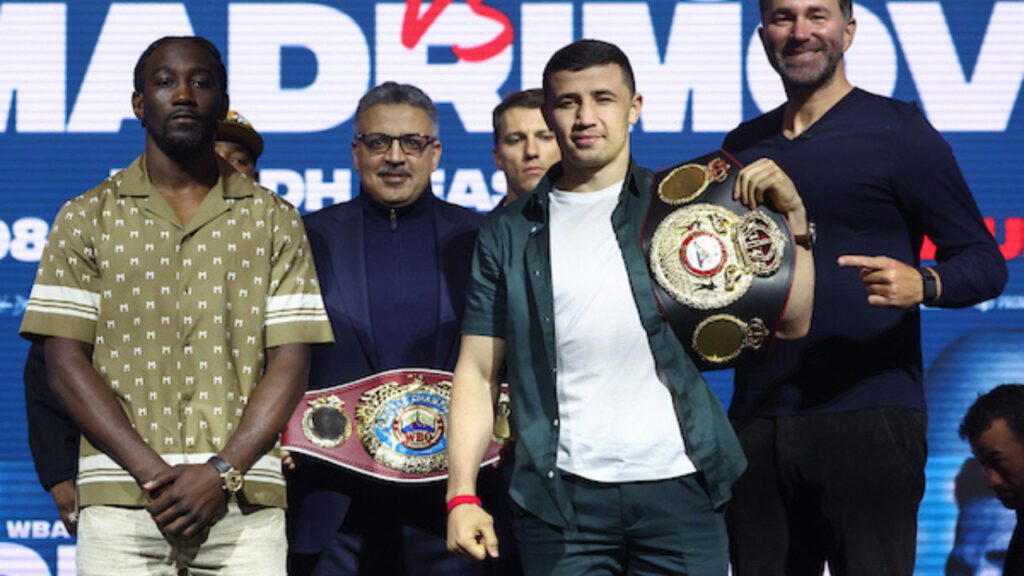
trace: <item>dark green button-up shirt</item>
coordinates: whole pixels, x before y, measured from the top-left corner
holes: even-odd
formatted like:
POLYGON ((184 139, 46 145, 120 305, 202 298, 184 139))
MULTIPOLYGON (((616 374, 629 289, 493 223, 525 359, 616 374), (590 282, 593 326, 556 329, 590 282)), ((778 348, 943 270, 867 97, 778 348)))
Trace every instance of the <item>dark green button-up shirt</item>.
MULTIPOLYGON (((506 343, 506 365, 518 438, 511 496, 520 507, 553 525, 564 527, 575 525, 575 514, 569 502, 556 464, 558 441, 555 334, 548 220, 549 192, 561 174, 560 165, 555 165, 532 193, 494 214, 482 228, 476 245, 462 333, 502 338, 506 343)), ((641 232, 650 197, 652 172, 632 162, 611 221, 622 253, 636 305, 658 368, 667 376, 690 457, 705 476, 712 505, 720 509, 729 499, 732 485, 744 469, 747 461, 721 406, 659 311, 642 247, 641 232)), ((622 428, 644 425, 640 422, 608 422, 609 435, 622 428)))

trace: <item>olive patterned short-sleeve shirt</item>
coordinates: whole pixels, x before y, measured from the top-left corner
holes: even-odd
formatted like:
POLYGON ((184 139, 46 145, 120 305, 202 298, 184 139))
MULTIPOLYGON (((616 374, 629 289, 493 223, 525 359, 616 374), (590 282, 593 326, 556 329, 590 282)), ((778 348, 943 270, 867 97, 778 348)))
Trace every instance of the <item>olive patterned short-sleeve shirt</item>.
MULTIPOLYGON (((220 177, 186 227, 182 225, 173 210, 150 182, 143 156, 90 191, 68 202, 56 216, 21 326, 22 335, 72 338, 93 345, 93 366, 109 384, 137 433, 170 464, 201 463, 222 449, 239 424, 247 401, 264 373, 266 348, 293 343, 325 343, 332 339, 304 229, 296 208, 223 164, 220 177)), ((124 469, 83 439, 79 465, 79 504, 144 506, 144 492, 124 469)), ((276 446, 248 470, 240 500, 253 505, 285 506, 285 489, 276 446)))

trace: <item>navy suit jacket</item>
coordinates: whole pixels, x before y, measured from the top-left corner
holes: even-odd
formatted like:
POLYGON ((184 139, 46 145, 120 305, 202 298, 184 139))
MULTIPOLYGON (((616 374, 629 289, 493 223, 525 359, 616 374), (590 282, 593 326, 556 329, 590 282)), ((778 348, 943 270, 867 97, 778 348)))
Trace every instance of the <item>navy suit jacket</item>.
MULTIPOLYGON (((320 389, 356 380, 379 372, 369 309, 363 227, 364 217, 361 195, 353 200, 323 209, 305 217, 306 232, 309 238, 325 304, 335 336, 334 344, 313 347, 309 389, 320 389)), ((435 221, 439 274, 439 316, 433 366, 415 366, 453 371, 458 353, 461 323, 474 243, 484 216, 467 209, 435 198, 432 205, 435 221)), ((306 459, 289 476, 289 498, 292 551, 299 554, 319 553, 326 547, 342 523, 352 498, 368 480, 335 467, 306 459)), ((415 283, 415 277, 404 280, 415 283)))

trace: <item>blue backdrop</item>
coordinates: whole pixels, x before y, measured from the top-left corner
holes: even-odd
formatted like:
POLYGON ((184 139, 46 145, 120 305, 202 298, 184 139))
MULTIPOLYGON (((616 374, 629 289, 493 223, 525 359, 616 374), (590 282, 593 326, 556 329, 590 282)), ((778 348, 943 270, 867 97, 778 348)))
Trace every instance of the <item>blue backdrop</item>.
MULTIPOLYGON (((141 153, 144 135, 130 111, 131 72, 139 53, 152 39, 169 34, 200 34, 214 41, 227 59, 232 106, 248 117, 266 138, 260 181, 306 211, 349 199, 358 186, 348 150, 356 101, 366 89, 388 79, 422 86, 439 103, 443 158, 433 178, 435 193, 454 202, 487 211, 505 191, 491 158, 490 111, 508 91, 539 86, 542 66, 554 49, 584 36, 617 42, 630 55, 645 104, 641 122, 634 130, 634 154, 644 164, 658 169, 714 149, 733 125, 782 103, 783 93, 758 44, 756 0, 618 2, 592 1, 519 2, 498 0, 377 2, 354 0, 334 2, 114 2, 78 0, 71 2, 0 2, 0 425, 0 571, 0 575, 73 575, 73 540, 65 534, 50 499, 37 484, 27 443, 21 371, 28 346, 16 334, 50 221, 64 201, 88 189, 141 153)), ((954 481, 969 450, 954 434, 959 418, 977 392, 1004 381, 1024 380, 1024 261, 1024 195, 1018 186, 1024 179, 1024 122, 1020 94, 1024 68, 1024 0, 861 1, 854 6, 859 28, 847 61, 850 78, 864 89, 918 103, 950 143, 1010 266, 1010 282, 1003 296, 970 309, 924 313, 924 354, 930 410, 928 485, 920 516, 918 574, 941 574, 953 542, 958 509, 954 499, 954 481)), ((984 545, 1010 537, 991 517, 1007 513, 983 500, 968 507, 982 515, 973 534, 981 563, 997 561, 984 545)), ((724 404, 731 397, 731 372, 709 376, 724 404)))

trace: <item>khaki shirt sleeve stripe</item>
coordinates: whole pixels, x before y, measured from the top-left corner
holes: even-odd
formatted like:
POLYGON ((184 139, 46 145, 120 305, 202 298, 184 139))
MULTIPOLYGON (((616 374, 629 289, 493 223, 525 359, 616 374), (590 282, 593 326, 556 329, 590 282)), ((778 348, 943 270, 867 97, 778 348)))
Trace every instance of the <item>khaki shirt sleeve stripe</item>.
POLYGON ((289 294, 291 295, 272 296, 267 299, 267 311, 265 317, 265 325, 269 326, 279 324, 291 322, 326 322, 328 319, 319 294, 289 294))
POLYGON ((100 297, 98 293, 64 286, 35 284, 32 289, 26 310, 47 314, 69 315, 96 321, 98 315, 100 297))
POLYGON ((281 317, 267 318, 265 324, 268 326, 292 322, 314 322, 327 321, 327 317, 325 313, 296 313, 281 317))
POLYGON ((271 314, 289 311, 295 309, 309 309, 323 311, 323 305, 322 300, 319 294, 303 294, 291 294, 276 296, 272 296, 267 299, 267 314, 271 314))

